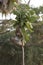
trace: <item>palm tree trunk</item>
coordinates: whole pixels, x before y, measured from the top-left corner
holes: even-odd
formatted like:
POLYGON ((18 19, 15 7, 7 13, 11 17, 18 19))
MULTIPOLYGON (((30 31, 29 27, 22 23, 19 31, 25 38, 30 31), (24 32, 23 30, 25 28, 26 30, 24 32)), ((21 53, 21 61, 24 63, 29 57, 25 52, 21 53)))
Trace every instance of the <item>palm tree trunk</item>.
POLYGON ((25 63, 24 60, 25 62, 24 57, 24 42, 22 42, 22 65, 25 65, 25 63))

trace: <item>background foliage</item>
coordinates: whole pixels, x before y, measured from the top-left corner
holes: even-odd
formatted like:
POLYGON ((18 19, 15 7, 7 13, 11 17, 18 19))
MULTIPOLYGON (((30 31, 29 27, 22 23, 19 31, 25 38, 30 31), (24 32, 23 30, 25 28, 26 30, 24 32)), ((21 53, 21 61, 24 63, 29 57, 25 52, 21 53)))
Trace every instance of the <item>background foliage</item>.
POLYGON ((40 9, 36 8, 31 8, 27 5, 22 4, 24 5, 20 4, 22 5, 19 4, 18 6, 17 3, 15 7, 17 8, 12 12, 17 15, 17 16, 15 21, 11 21, 11 20, 6 22, 5 20, 4 23, 0 23, 3 25, 1 26, 0 27, 0 65, 22 65, 22 47, 20 45, 16 44, 15 43, 11 41, 11 38, 15 36, 15 31, 8 31, 5 29, 10 28, 14 27, 12 28, 17 28, 17 26, 20 26, 21 31, 22 31, 24 36, 27 36, 25 37, 24 37, 26 41, 29 40, 28 43, 27 41, 24 47, 25 49, 25 65, 43 65, 43 21, 37 21, 37 20, 39 17, 39 13, 42 12, 43 14, 43 7, 39 8, 40 9), (28 39, 28 35, 26 34, 30 34, 30 36, 28 39), (7 24, 10 24, 8 26, 4 26, 7 24), (10 27, 11 24, 13 26, 10 27), (24 29, 27 28, 27 30, 24 29), (33 24, 33 28, 32 26, 33 24))

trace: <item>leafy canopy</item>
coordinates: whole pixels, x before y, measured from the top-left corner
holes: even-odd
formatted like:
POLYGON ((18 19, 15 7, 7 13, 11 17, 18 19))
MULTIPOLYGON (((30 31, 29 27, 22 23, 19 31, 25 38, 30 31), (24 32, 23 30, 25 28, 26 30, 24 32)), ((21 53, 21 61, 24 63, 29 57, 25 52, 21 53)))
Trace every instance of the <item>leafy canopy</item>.
POLYGON ((23 35, 24 40, 27 41, 29 40, 30 33, 33 32, 32 28, 33 29, 32 23, 36 20, 37 20, 37 14, 36 16, 35 11, 26 4, 14 4, 15 6, 15 10, 13 10, 13 12, 16 16, 16 20, 14 21, 14 25, 13 25, 15 29, 18 25, 19 26, 23 35))

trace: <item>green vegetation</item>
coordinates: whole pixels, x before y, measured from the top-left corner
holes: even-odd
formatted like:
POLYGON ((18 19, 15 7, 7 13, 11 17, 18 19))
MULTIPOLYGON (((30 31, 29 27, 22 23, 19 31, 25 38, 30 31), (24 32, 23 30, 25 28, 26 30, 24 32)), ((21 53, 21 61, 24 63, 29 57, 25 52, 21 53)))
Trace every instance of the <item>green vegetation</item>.
POLYGON ((16 16, 16 20, 5 20, 0 23, 0 65, 23 65, 23 56, 22 54, 24 53, 24 62, 25 64, 24 65, 43 65, 43 15, 42 17, 42 21, 38 20, 40 18, 39 15, 40 12, 43 13, 43 6, 38 8, 33 8, 29 6, 26 4, 19 4, 12 2, 13 3, 13 7, 16 9, 12 9, 11 13, 15 14, 16 16), (24 42, 24 45, 21 43, 24 42), (17 39, 17 40, 14 39, 18 38, 17 39), (19 42, 20 40, 20 44, 19 42), (22 48, 23 46, 23 50, 22 48), (13 30, 14 29, 16 30, 13 30))

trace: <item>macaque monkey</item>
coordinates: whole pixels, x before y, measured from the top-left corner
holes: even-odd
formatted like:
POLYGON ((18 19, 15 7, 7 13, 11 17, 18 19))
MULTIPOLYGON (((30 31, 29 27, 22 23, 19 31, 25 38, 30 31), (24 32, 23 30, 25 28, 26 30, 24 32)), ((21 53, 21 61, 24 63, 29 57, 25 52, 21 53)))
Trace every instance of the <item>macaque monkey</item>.
POLYGON ((3 0, 2 4, 3 3, 2 5, 4 9, 7 9, 7 7, 10 3, 10 0, 3 0))
POLYGON ((17 44, 21 46, 22 46, 22 42, 23 38, 22 40, 23 37, 19 27, 17 27, 15 34, 15 36, 10 39, 12 43, 17 44))
POLYGON ((22 34, 19 26, 18 28, 17 26, 16 31, 15 33, 18 38, 22 38, 22 34))
POLYGON ((7 13, 9 8, 10 9, 11 9, 14 2, 18 2, 18 0, 0 0, 0 10, 2 10, 2 11, 7 13))
POLYGON ((10 0, 0 0, 0 10, 4 12, 6 12, 8 7, 10 3, 10 0))

